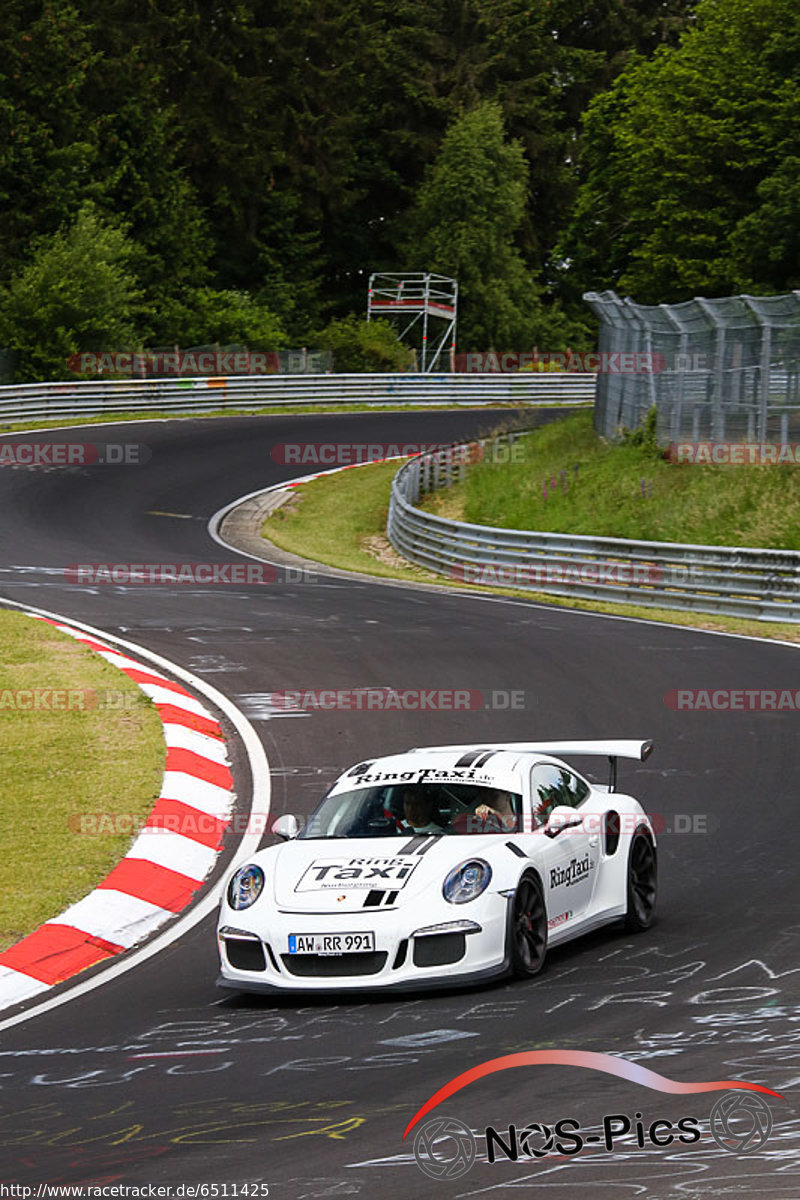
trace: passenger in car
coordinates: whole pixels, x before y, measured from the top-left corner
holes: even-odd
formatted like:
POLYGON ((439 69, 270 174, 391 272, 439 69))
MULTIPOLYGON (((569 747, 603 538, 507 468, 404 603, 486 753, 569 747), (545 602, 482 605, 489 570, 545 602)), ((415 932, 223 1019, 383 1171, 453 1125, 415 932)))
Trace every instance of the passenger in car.
POLYGON ((478 805, 475 811, 475 816, 483 822, 485 832, 493 831, 492 828, 506 832, 516 831, 518 826, 517 816, 514 811, 512 798, 510 792, 497 789, 492 806, 485 802, 478 805))

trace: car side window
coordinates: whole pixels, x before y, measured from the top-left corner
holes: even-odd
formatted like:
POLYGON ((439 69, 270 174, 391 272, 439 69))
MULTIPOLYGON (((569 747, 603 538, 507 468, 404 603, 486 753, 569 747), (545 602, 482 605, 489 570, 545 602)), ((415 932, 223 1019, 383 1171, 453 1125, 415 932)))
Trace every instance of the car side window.
POLYGON ((531 773, 531 792, 535 826, 545 823, 555 807, 563 805, 576 807, 589 795, 589 788, 583 781, 565 769, 551 764, 541 763, 534 766, 531 773))
POLYGON ((571 802, 573 807, 579 806, 587 797, 590 793, 590 787, 584 780, 575 775, 570 772, 563 772, 568 778, 568 785, 573 798, 571 802))

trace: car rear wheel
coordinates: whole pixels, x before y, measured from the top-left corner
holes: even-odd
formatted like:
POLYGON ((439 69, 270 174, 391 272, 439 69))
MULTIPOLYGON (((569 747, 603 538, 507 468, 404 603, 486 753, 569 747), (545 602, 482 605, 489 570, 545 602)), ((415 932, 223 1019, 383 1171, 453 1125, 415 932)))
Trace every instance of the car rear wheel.
POLYGON ((512 903, 510 915, 510 953, 512 973, 518 978, 529 978, 539 974, 544 964, 547 947, 547 913, 541 883, 534 875, 525 875, 519 882, 512 903))
POLYGON ((642 830, 637 830, 632 839, 628 861, 627 884, 627 906, 625 926, 629 931, 639 931, 649 928, 654 918, 657 889, 657 863, 655 847, 649 835, 642 830))

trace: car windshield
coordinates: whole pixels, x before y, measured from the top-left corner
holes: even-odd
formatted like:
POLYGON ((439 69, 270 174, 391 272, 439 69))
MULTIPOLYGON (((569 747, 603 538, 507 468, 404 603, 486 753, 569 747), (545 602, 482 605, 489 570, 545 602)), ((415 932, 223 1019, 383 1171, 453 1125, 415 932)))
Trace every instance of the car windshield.
POLYGON ((406 837, 418 835, 506 832, 517 830, 521 808, 521 797, 518 793, 487 786, 457 783, 406 783, 359 789, 325 796, 298 837, 307 839, 324 838, 406 837))

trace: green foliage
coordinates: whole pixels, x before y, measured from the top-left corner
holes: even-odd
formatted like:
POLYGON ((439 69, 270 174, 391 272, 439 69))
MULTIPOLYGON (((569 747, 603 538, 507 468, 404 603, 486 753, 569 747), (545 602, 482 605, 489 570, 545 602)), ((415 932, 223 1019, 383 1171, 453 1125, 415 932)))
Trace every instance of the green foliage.
POLYGON ((657 426, 658 410, 655 405, 649 409, 645 419, 636 430, 622 429, 622 442, 641 451, 643 455, 658 459, 663 459, 665 453, 663 447, 659 445, 657 438, 657 426))
POLYGON ((506 140, 500 105, 486 101, 457 119, 446 132, 439 155, 421 186, 409 218, 409 238, 406 253, 418 265, 459 279, 459 314, 460 344, 469 348, 508 347, 530 344, 535 340, 531 313, 539 301, 534 280, 513 240, 523 222, 527 192, 527 171, 521 143, 506 140))
POLYGON ((661 49, 650 61, 635 60, 610 89, 591 104, 585 119, 584 176, 572 223, 562 238, 562 251, 572 275, 591 288, 612 286, 647 303, 683 300, 697 294, 784 290, 799 286, 798 219, 800 200, 797 169, 800 116, 800 11, 794 0, 700 0, 696 23, 687 29, 677 49, 661 49))
POLYGON ((0 293, 0 344, 11 347, 16 353, 16 382, 63 378, 67 373, 66 359, 76 352, 114 349, 138 345, 147 332, 141 321, 141 293, 133 268, 137 249, 120 226, 100 216, 89 201, 82 206, 72 226, 38 240, 29 261, 0 293))
POLYGON ((403 214, 440 150, 445 132, 462 114, 491 99, 500 103, 507 134, 523 146, 528 176, 528 194, 524 221, 516 240, 525 261, 549 293, 552 247, 570 209, 575 187, 572 171, 580 116, 591 97, 608 86, 633 50, 650 55, 658 45, 671 43, 693 7, 693 0, 553 0, 538 4, 509 0, 371 0, 368 7, 373 20, 366 33, 369 96, 368 163, 372 169, 361 210, 375 235, 389 226, 391 234, 402 240, 403 214), (376 211, 386 218, 383 224, 375 220, 376 211))
POLYGON ((488 100, 457 118, 446 132, 438 158, 425 177, 408 218, 407 262, 458 278, 459 287, 458 339, 460 347, 474 350, 537 347, 587 349, 594 344, 590 321, 575 319, 558 301, 547 303, 536 275, 524 259, 518 244, 524 233, 528 200, 528 166, 521 141, 506 138, 501 105, 488 100))
POLYGON ((81 202, 87 197, 96 169, 96 132, 87 112, 86 83, 100 56, 92 44, 92 30, 69 3, 36 6, 25 0, 5 0, 0 35, 0 281, 7 282, 29 256, 31 239, 57 230, 73 218, 81 202))
POLYGON ((332 319, 323 331, 312 339, 316 345, 332 351, 335 370, 340 372, 377 373, 409 370, 413 362, 413 353, 399 341, 390 323, 381 319, 367 321, 352 314, 345 318, 332 319))
POLYGON ((239 0, 222 6, 184 1, 143 5, 134 0, 6 0, 0 32, 0 286, 19 276, 43 238, 69 227, 86 201, 125 230, 139 253, 129 262, 143 293, 137 322, 156 345, 204 341, 217 328, 240 328, 309 345, 314 329, 361 306, 369 270, 429 269, 457 275, 462 289, 459 349, 590 348, 595 328, 580 299, 584 289, 612 286, 650 301, 676 300, 698 292, 777 291, 798 285, 800 215, 797 66, 800 61, 800 20, 794 0, 509 0, 272 0, 239 0))
POLYGON ((469 469, 465 485, 445 492, 451 515, 476 523, 511 528, 637 539, 800 550, 800 473, 794 465, 726 466, 676 464, 652 454, 645 435, 638 444, 634 436, 620 443, 604 443, 594 435, 591 413, 584 413, 539 428, 517 444, 523 447, 522 462, 498 464, 488 455, 469 469))
POLYGON ((8 280, 29 257, 32 238, 57 231, 73 221, 86 200, 123 223, 140 252, 136 268, 146 295, 152 325, 157 325, 161 304, 172 294, 207 281, 211 244, 207 219, 199 207, 184 159, 185 150, 174 103, 166 88, 164 65, 147 41, 152 27, 141 19, 141 7, 123 0, 89 0, 81 13, 67 0, 48 0, 43 9, 27 0, 8 0, 0 38, 0 129, 0 259, 0 280, 8 280))
POLYGON ((177 344, 183 346, 207 344, 237 344, 253 349, 275 350, 287 346, 287 338, 279 319, 272 310, 246 292, 239 290, 217 290, 199 287, 172 303, 162 322, 162 328, 168 329, 171 339, 177 344))

